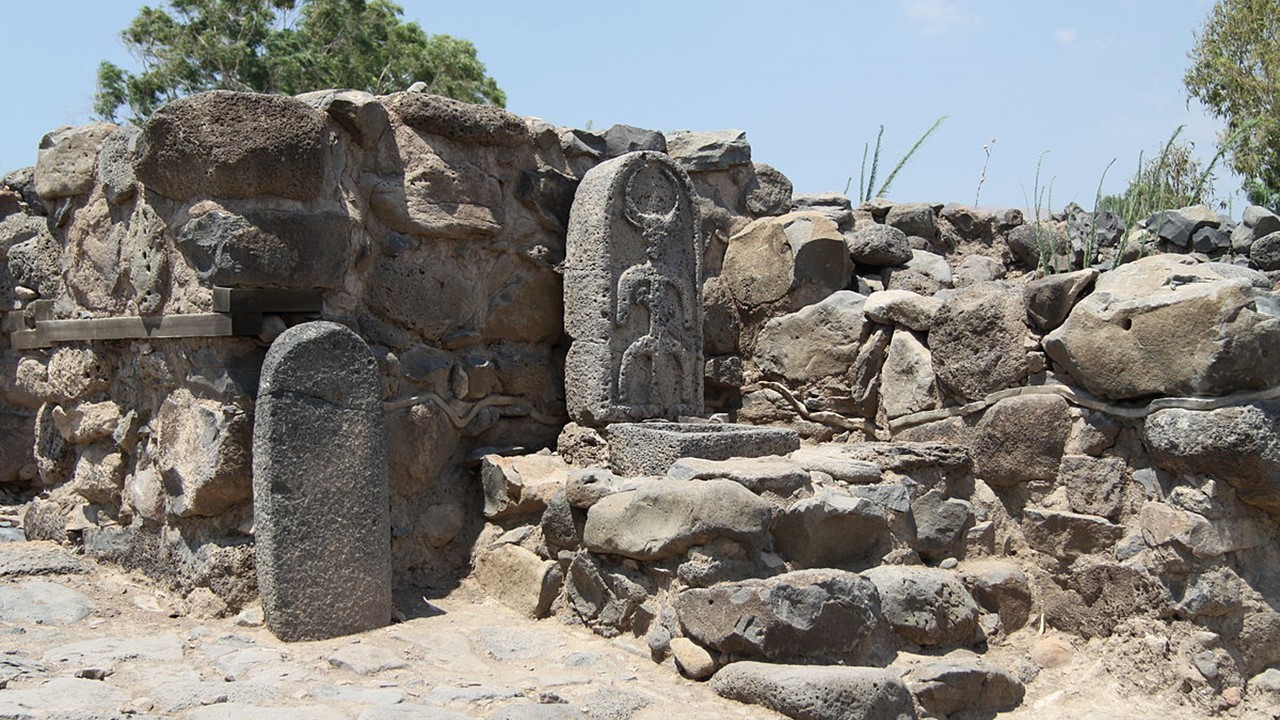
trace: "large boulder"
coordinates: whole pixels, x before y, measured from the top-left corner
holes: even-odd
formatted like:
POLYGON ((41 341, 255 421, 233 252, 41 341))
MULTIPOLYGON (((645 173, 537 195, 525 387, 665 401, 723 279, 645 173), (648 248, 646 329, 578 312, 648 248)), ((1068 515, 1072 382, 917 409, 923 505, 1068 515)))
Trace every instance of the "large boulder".
POLYGON ((897 228, 889 225, 872 224, 845 236, 849 252, 855 262, 861 265, 878 266, 892 266, 905 264, 912 260, 913 254, 906 234, 897 228))
POLYGON ((765 579, 751 579, 686 590, 671 599, 685 635, 705 646, 725 653, 774 661, 827 659, 855 663, 870 661, 877 650, 876 633, 880 626, 880 605, 875 585, 856 573, 829 569, 796 571, 765 579))
POLYGON ((326 182, 329 152, 325 115, 296 99, 274 95, 220 91, 212 91, 178 99, 157 110, 144 125, 138 143, 137 177, 150 190, 179 201, 198 196, 241 198, 265 195, 305 201, 316 197, 326 182))
POLYGON ((911 696, 901 678, 894 671, 876 668, 834 666, 782 665, 747 661, 733 663, 719 671, 710 682, 714 690, 723 697, 766 707, 796 720, 915 720, 916 715, 911 696))
POLYGON ((889 516, 884 506, 871 500, 846 493, 827 490, 793 504, 778 517, 774 531, 777 547, 784 556, 803 567, 829 567, 850 564, 872 565, 890 548, 889 516))
POLYGON ((820 213, 807 211, 759 219, 729 239, 721 277, 737 300, 743 305, 754 306, 786 299, 790 307, 799 307, 817 302, 848 285, 852 267, 847 247, 835 223, 820 213))
POLYGON ((1022 682, 1009 672, 981 658, 947 657, 914 667, 905 678, 908 688, 924 709, 934 716, 946 718, 955 713, 992 713, 1013 709, 1022 702, 1025 692, 1022 682))
POLYGON ((941 402, 932 361, 932 356, 922 340, 916 333, 901 328, 894 331, 881 372, 881 408, 889 420, 913 413, 934 409, 940 406, 941 402))
POLYGON ((251 467, 252 419, 243 409, 212 400, 197 398, 184 388, 171 393, 162 404, 156 422, 156 464, 169 497, 168 513, 180 516, 216 516, 252 497, 251 467))
POLYGON ((1032 508, 1025 508, 1023 512, 1023 532, 1029 545, 1033 548, 1056 558, 1071 559, 1082 555, 1102 552, 1111 548, 1124 534, 1124 526, 1115 524, 1102 517, 1071 512, 1032 508))
POLYGON ((1061 396, 1032 394, 1001 399, 985 412, 975 429, 972 449, 975 474, 994 486, 1008 486, 1032 480, 1050 480, 1056 477, 1071 427, 1071 418, 1067 402, 1061 396))
POLYGON ((958 398, 967 401, 978 400, 995 391, 1019 385, 1028 374, 1026 355, 1027 329, 1024 320, 1026 312, 1020 293, 998 282, 976 284, 956 290, 941 307, 930 330, 929 341, 938 382, 958 398))
POLYGON ((688 172, 705 172, 728 169, 733 166, 751 163, 751 149, 746 137, 746 133, 740 130, 721 130, 719 131, 679 131, 666 135, 666 151, 674 161, 688 172))
POLYGON ((642 484, 639 488, 610 495, 590 506, 583 534, 583 543, 592 552, 623 556, 645 561, 658 560, 679 555, 695 545, 702 545, 721 538, 738 541, 757 548, 762 547, 767 539, 772 511, 770 504, 739 484, 728 480, 711 480, 695 483, 673 480, 656 480, 642 484))
POLYGON ((1233 485, 1241 499, 1275 513, 1280 513, 1280 402, 1273 401, 1207 411, 1172 409, 1161 410, 1148 417, 1144 426, 1144 438, 1156 464, 1175 472, 1212 475, 1233 485))
POLYGON ((880 596, 884 616, 894 634, 909 643, 922 646, 967 645, 981 639, 982 632, 978 624, 979 610, 973 599, 960 581, 946 570, 930 568, 884 565, 866 571, 862 574, 874 583, 880 596))
POLYGON ((221 286, 245 287, 264 286, 305 288, 335 286, 340 284, 356 244, 353 240, 356 224, 350 216, 335 212, 254 211, 238 214, 222 209, 211 209, 184 224, 177 234, 177 246, 202 280, 221 286))
POLYGON ((108 123, 100 123, 81 127, 60 129, 48 134, 42 139, 34 174, 35 190, 43 200, 86 194, 93 189, 98 163, 99 151, 104 141, 118 127, 108 123))
POLYGON ((437 95, 413 91, 406 91, 388 96, 382 100, 388 110, 408 126, 425 133, 442 136, 461 143, 487 146, 514 147, 527 143, 529 139, 528 127, 521 117, 501 108, 472 104, 437 95))
POLYGON ((767 321, 755 344, 755 359, 761 370, 796 383, 803 383, 846 374, 856 359, 867 321, 864 312, 865 295, 842 290, 817 303, 790 314, 767 321))
POLYGON ((1227 278, 1220 268, 1178 255, 1157 255, 1129 263, 1098 277, 1094 293, 1077 304, 1063 324, 1043 339, 1047 354, 1090 392, 1111 399, 1128 399, 1159 395, 1214 396, 1277 385, 1280 375, 1280 318, 1263 313, 1259 300, 1270 295, 1253 287, 1248 280, 1227 278))

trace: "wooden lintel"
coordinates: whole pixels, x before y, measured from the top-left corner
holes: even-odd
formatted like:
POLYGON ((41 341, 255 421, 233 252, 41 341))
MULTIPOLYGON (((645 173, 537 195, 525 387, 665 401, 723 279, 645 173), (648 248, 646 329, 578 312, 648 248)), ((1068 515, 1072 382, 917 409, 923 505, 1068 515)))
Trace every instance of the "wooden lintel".
POLYGON ((318 289, 309 288, 297 289, 267 288, 237 288, 213 287, 213 308, 215 312, 224 313, 300 313, 321 312, 323 303, 322 292, 318 289))
POLYGON ((147 317, 126 317, 56 320, 38 320, 35 329, 13 332, 10 336, 12 348, 19 349, 48 347, 57 342, 108 340, 243 336, 260 334, 261 330, 261 316, 253 314, 236 314, 211 313, 147 317))

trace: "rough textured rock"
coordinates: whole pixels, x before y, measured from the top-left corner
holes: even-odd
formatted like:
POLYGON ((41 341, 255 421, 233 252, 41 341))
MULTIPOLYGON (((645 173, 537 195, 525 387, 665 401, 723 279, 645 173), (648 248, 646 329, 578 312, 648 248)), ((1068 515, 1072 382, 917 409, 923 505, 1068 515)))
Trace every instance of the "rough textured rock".
POLYGON ((961 579, 979 605, 986 610, 998 613, 1005 633, 1011 633, 1026 625, 1032 605, 1031 591, 1026 574, 1014 563, 1002 560, 989 559, 965 562, 960 569, 961 579))
POLYGON ((932 326, 935 318, 944 303, 939 299, 904 290, 885 290, 868 295, 864 307, 867 317, 876 322, 886 324, 897 323, 919 332, 927 332, 932 326))
POLYGON ((1124 527, 1110 522, 1101 517, 1077 513, 1033 508, 1026 508, 1023 512, 1023 531, 1028 543, 1035 549, 1058 558, 1073 558, 1080 555, 1107 551, 1124 535, 1124 527))
POLYGON ((1274 513, 1280 513, 1280 435, 1280 402, 1265 402, 1210 411, 1175 409, 1160 410, 1146 419, 1143 438, 1157 463, 1174 472, 1206 474, 1223 479, 1236 488, 1240 498, 1274 513))
POLYGON ((565 329, 573 340, 566 362, 566 398, 571 417, 582 425, 597 426, 610 422, 701 414, 703 399, 701 276, 702 245, 698 237, 688 176, 664 155, 641 151, 597 165, 584 178, 575 197, 571 213, 565 270, 565 329))
POLYGON ((788 458, 777 456, 766 456, 751 458, 731 458, 727 460, 709 460, 694 458, 683 458, 675 462, 666 473, 675 480, 693 480, 726 479, 740 484, 755 493, 771 493, 783 498, 791 497, 796 491, 810 485, 810 475, 803 467, 788 458))
POLYGON ((941 399, 938 389, 930 352, 919 336, 909 330, 899 329, 894 331, 881 371, 880 386, 882 412, 891 420, 908 414, 935 409, 941 406, 941 399))
POLYGON ((929 296, 953 285, 953 276, 949 265, 942 256, 922 250, 913 250, 911 259, 905 265, 886 268, 880 273, 885 287, 889 289, 906 290, 929 296))
POLYGON ((787 454, 800 447, 798 435, 793 430, 736 424, 700 423, 621 423, 607 426, 610 442, 610 465, 614 471, 624 476, 665 474, 678 459, 686 457, 713 460, 787 454))
POLYGON ((1074 570, 1063 581, 1038 584, 1037 590, 1046 621, 1053 627, 1087 638, 1109 636, 1122 621, 1137 616, 1155 617, 1165 612, 1167 593, 1158 582, 1140 569, 1103 560, 1074 570))
POLYGON ((180 516, 215 516, 252 498, 252 444, 253 424, 249 414, 237 406, 195 397, 184 387, 167 396, 159 411, 155 427, 159 450, 154 461, 168 496, 168 512, 180 516))
POLYGON ((960 399, 967 401, 980 399, 995 391, 1020 384, 1027 377, 1025 307, 1017 292, 999 283, 985 283, 956 290, 941 307, 930 330, 929 342, 934 360, 934 368, 940 384, 960 399))
POLYGON ((1257 311, 1257 291, 1244 279, 1224 279, 1220 271, 1179 255, 1159 255, 1128 263, 1099 277, 1094 293, 1078 303, 1063 325, 1045 337, 1044 346, 1049 356, 1090 392, 1111 399, 1127 399, 1158 395, 1218 395, 1280 384, 1280 366, 1267 359, 1280 356, 1280 319, 1257 311))
POLYGON ((559 593, 562 577, 559 564, 552 560, 544 560, 536 554, 517 545, 501 544, 476 553, 474 575, 486 593, 513 609, 530 618, 540 618, 548 615, 552 603, 559 593))
POLYGON ((689 172, 704 172, 727 169, 735 165, 747 164, 751 162, 751 150, 746 138, 746 133, 740 130, 722 130, 701 132, 679 131, 666 135, 666 151, 677 164, 689 172))
POLYGON ((178 201, 200 196, 239 198, 267 195, 305 201, 317 196, 327 179, 328 159, 325 116, 299 100, 275 95, 214 91, 181 98, 155 111, 143 126, 138 145, 137 177, 148 189, 178 201))
POLYGON ((935 215, 932 206, 926 203, 902 203, 895 204, 889 209, 885 219, 885 224, 899 230, 908 236, 914 236, 929 239, 935 238, 938 233, 935 215))
POLYGON ((648 591, 636 581, 638 573, 615 569, 611 569, 588 552, 580 552, 572 556, 566 578, 566 597, 572 610, 597 632, 608 637, 632 627, 641 606, 648 596, 648 591))
POLYGON ((1003 279, 1006 275, 1006 268, 1000 260, 983 255, 974 254, 967 257, 955 267, 953 275, 953 286, 958 288, 1003 279))
POLYGON ((696 483, 672 480, 656 480, 644 483, 637 489, 613 494, 598 501, 589 509, 583 535, 583 544, 592 552, 629 557, 638 560, 657 560, 678 555, 695 545, 705 544, 718 538, 727 538, 758 548, 766 543, 772 510, 770 504, 735 482, 724 480, 712 480, 696 483))
POLYGON ((114 124, 98 123, 76 128, 63 128, 50 133, 42 139, 35 168, 34 181, 36 192, 43 200, 52 200, 64 197, 86 194, 93 189, 98 165, 99 150, 106 138, 118 128, 114 124))
POLYGON ((795 571, 770 578, 721 583, 711 587, 685 590, 674 597, 672 602, 685 635, 707 647, 734 655, 775 661, 828 659, 855 663, 870 660, 875 652, 875 634, 880 624, 879 601, 873 583, 854 573, 825 569, 795 571))
POLYGON ((761 370, 797 383, 809 382, 846 373, 856 358, 866 322, 864 311, 865 296, 849 291, 839 291, 820 302, 793 313, 769 320, 757 338, 755 349, 756 360, 761 370))
POLYGON ((994 486, 1007 486, 1030 480, 1056 478, 1071 426, 1068 403, 1057 395, 1024 395, 1002 399, 987 410, 976 426, 972 450, 975 474, 994 486))
POLYGON ((482 458, 480 476, 484 497, 484 514, 486 518, 497 519, 536 512, 543 510, 556 492, 568 484, 569 466, 559 457, 552 455, 529 455, 508 458, 496 455, 487 455, 482 458))
POLYGON ((108 201, 117 204, 121 204, 129 199, 135 193, 137 181, 133 166, 133 162, 137 152, 137 141, 141 130, 136 126, 130 125, 118 128, 105 138, 98 153, 97 175, 104 188, 108 201))
POLYGON ((829 445, 821 445, 817 447, 804 448, 792 453, 791 458, 807 470, 826 473, 839 482, 857 485, 877 483, 883 479, 882 468, 876 463, 863 457, 857 456, 847 446, 829 445))
POLYGON ((907 235, 901 230, 890 225, 873 224, 845 236, 849 252, 856 264, 872 266, 890 266, 903 265, 912 260, 912 250, 908 242, 907 235))
POLYGON ((1125 497, 1125 489, 1129 479, 1125 462, 1119 458, 1096 458, 1079 455, 1066 455, 1062 459, 1059 469, 1059 481, 1065 488, 1071 511, 1116 519, 1122 508, 1125 497))
POLYGON ((793 186, 790 180, 780 171, 767 164, 757 162, 753 163, 754 176, 745 189, 747 210, 757 216, 769 216, 786 214, 792 206, 793 186))
POLYGON ((958 555, 966 532, 974 523, 974 514, 972 504, 964 499, 947 497, 939 489, 932 489, 914 500, 911 506, 916 532, 914 547, 921 557, 930 560, 941 560, 958 555))
POLYGON ((916 715, 910 694, 903 682, 894 671, 872 668, 799 665, 781 665, 745 661, 731 664, 720 670, 711 681, 713 689, 724 697, 769 708, 796 720, 915 720, 916 715))
POLYGON ((978 623, 979 611, 972 597, 956 577, 944 570, 918 567, 908 567, 883 565, 863 572, 863 576, 871 580, 878 590, 885 619, 894 633, 907 642, 922 646, 968 645, 982 638, 978 623))
POLYGON ((1028 315, 1042 331, 1049 332, 1060 326, 1067 317, 1079 298, 1098 277, 1098 271, 1092 268, 1068 273, 1049 275, 1031 282, 1024 287, 1023 293, 1028 315))
POLYGON ((1042 263, 1041 246, 1044 246, 1049 262, 1053 262, 1054 257, 1069 245, 1067 234, 1061 223, 1040 221, 1018 225, 1004 235, 1006 244, 1014 258, 1025 268, 1034 269, 1042 263))
POLYGON ((994 713, 1013 709, 1022 703, 1025 692, 1022 682, 1007 671, 981 658, 949 657, 914 667, 905 678, 908 689, 926 711, 934 716, 947 717, 955 713, 994 713))
POLYGON ((307 288, 314 287, 332 287, 341 283, 356 244, 353 238, 356 222, 346 215, 334 212, 310 212, 258 211, 239 214, 213 209, 190 220, 177 232, 177 245, 200 278, 214 285, 240 287, 266 286, 307 288))
POLYGON ((730 239, 725 254, 721 279, 740 303, 752 307, 785 299, 787 307, 800 307, 818 302, 847 285, 853 269, 844 240, 834 222, 817 212, 807 211, 756 220, 730 239))
POLYGON ((407 91, 393 94, 382 99, 384 105, 407 125, 422 132, 441 136, 463 143, 504 147, 513 147, 529 142, 527 125, 521 117, 497 107, 479 105, 421 92, 407 91))
POLYGON ((390 526, 386 431, 382 405, 382 385, 375 360, 362 340, 348 329, 330 322, 313 322, 292 327, 273 342, 263 366, 254 427, 253 479, 258 579, 267 626, 283 640, 321 639, 386 626, 392 615, 390 526))
POLYGON ((884 506, 870 500, 835 491, 822 491, 814 496, 795 502, 778 516, 773 532, 778 549, 784 556, 802 567, 835 567, 849 565, 869 566, 879 560, 890 547, 889 518, 884 506))

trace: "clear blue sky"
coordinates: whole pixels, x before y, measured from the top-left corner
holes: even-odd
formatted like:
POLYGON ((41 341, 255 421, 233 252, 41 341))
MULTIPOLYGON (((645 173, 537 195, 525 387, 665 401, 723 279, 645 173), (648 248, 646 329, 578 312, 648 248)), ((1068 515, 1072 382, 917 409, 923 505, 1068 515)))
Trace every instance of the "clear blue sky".
MULTIPOLYGON (((1134 170, 1140 150, 1155 151, 1179 124, 1203 158, 1211 157, 1220 125, 1187 99, 1181 80, 1193 38, 1212 5, 1212 0, 921 0, 845 1, 759 0, 514 1, 402 0, 406 19, 418 21, 429 33, 448 33, 471 40, 508 97, 508 109, 568 126, 629 124, 661 130, 738 128, 747 131, 755 159, 778 167, 801 192, 842 190, 851 174, 855 194, 862 147, 885 125, 883 165, 891 165, 940 114, 950 117, 898 178, 888 196, 900 201, 973 202, 984 158, 983 144, 995 138, 981 196, 982 205, 1021 206, 1031 194, 1037 159, 1044 151, 1043 178, 1054 178, 1054 208, 1075 200, 1089 208, 1104 167, 1115 158, 1103 190, 1118 193, 1134 170)), ((0 171, 33 164, 41 135, 59 125, 89 122, 96 64, 106 58, 130 68, 132 63, 117 36, 144 3, 136 0, 43 0, 6 3, 0 34, 0 84, 8 98, 0 141, 0 171)), ((1222 193, 1235 192, 1239 180, 1228 176, 1218 182, 1222 193)), ((1243 207, 1237 194, 1233 214, 1238 217, 1243 207)))

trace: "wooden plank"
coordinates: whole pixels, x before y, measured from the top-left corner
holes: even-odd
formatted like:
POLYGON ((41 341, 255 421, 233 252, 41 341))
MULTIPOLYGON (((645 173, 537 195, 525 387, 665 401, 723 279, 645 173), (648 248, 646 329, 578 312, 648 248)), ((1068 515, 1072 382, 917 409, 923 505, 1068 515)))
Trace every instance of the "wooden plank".
POLYGON ((3 313, 3 318, 0 322, 0 330, 10 333, 29 329, 26 324, 25 314, 23 310, 16 310, 3 313))
POLYGON ((46 300, 34 300, 27 305, 26 311, 27 315, 35 321, 48 320, 53 320, 53 301, 45 299, 46 300))
POLYGON ((323 303, 322 293, 319 289, 239 288, 213 287, 213 308, 215 312, 226 313, 298 313, 321 312, 323 303))
POLYGON ((18 350, 24 350, 51 347, 51 343, 45 341, 37 330, 24 330, 11 333, 9 337, 11 348, 18 350))
POLYGON ((16 349, 47 347, 57 342, 134 339, 151 339, 197 337, 220 337, 254 335, 261 333, 261 316, 250 314, 235 315, 212 313, 150 317, 127 317, 37 321, 35 329, 11 333, 11 345, 16 349))

